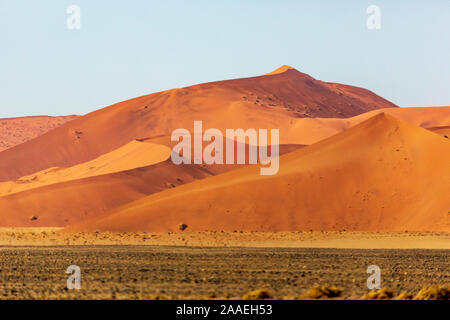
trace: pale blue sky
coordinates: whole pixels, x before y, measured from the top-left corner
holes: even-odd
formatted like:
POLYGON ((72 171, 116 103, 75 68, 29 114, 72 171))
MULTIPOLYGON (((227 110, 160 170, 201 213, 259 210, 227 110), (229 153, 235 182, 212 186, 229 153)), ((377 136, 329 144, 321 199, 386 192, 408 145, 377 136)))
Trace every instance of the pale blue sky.
POLYGON ((162 90, 204 82, 264 74, 283 64, 288 64, 318 79, 355 85, 365 87, 402 106, 450 105, 450 0, 416 1, 407 0, 303 1, 226 0, 182 1, 105 0, 0 0, 0 117, 46 114, 52 115, 83 114, 119 101, 162 90), (71 31, 66 28, 67 7, 73 3, 81 7, 81 31, 71 31), (367 30, 366 25, 366 8, 372 4, 381 6, 381 30, 367 30))

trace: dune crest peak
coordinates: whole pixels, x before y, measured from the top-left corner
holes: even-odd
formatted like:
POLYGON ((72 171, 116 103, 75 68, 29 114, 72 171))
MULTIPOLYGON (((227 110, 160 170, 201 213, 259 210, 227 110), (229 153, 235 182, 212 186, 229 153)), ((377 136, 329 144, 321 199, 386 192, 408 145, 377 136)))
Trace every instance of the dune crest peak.
POLYGON ((282 66, 269 73, 265 74, 267 75, 271 75, 283 73, 289 70, 294 70, 296 69, 288 65, 282 65, 282 66))

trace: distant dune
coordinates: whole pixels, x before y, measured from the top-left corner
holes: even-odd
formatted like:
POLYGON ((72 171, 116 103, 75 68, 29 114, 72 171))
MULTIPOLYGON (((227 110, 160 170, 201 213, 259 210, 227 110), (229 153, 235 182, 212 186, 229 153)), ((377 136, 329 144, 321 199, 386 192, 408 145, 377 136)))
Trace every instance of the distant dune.
POLYGON ((181 223, 186 224, 190 230, 214 230, 218 231, 249 230, 272 231, 315 230, 383 230, 388 231, 421 230, 450 231, 450 201, 447 194, 450 189, 449 163, 450 153, 450 141, 422 128, 405 123, 385 114, 381 113, 339 134, 308 147, 288 153, 280 158, 280 172, 274 176, 260 176, 258 166, 247 167, 155 194, 125 205, 100 217, 69 227, 68 231, 108 230, 113 231, 158 231, 177 230, 181 223))
MULTIPOLYGON (((365 89, 322 82, 294 69, 288 69, 283 72, 271 75, 207 83, 179 89, 169 90, 125 101, 88 114, 37 138, 0 153, 0 181, 11 180, 53 167, 68 167, 91 160, 116 149, 133 140, 171 134, 175 128, 192 128, 193 120, 203 120, 205 127, 222 129, 229 128, 282 128, 290 127, 298 119, 311 117, 340 118, 353 116, 375 109, 397 107, 392 103, 365 89)), ((280 144, 303 144, 295 141, 294 133, 287 130, 281 133, 280 144)))
POLYGON ((0 152, 32 139, 43 134, 72 120, 77 118, 79 116, 73 115, 69 116, 60 116, 56 117, 42 116, 11 118, 6 118, 0 119, 0 152))
POLYGON ((328 118, 310 118, 296 119, 290 127, 287 127, 281 131, 285 133, 291 143, 295 142, 300 144, 309 145, 318 142, 335 134, 345 130, 368 119, 373 116, 382 113, 389 114, 402 121, 431 130, 437 133, 444 132, 446 127, 450 122, 450 107, 405 107, 401 108, 390 108, 371 111, 354 117, 344 119, 328 118))

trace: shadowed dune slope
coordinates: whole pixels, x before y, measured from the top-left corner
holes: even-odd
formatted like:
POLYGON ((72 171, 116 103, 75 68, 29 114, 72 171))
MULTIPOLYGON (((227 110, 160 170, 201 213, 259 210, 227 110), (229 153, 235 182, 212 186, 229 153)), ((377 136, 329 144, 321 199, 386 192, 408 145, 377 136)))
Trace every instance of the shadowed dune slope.
POLYGON ((359 230, 394 231, 413 230, 450 231, 450 201, 448 194, 450 187, 450 141, 422 128, 407 124, 383 113, 375 116, 345 131, 311 146, 281 156, 279 174, 272 176, 260 176, 258 166, 251 166, 154 194, 123 206, 101 216, 67 228, 66 231, 108 230, 113 231, 159 231, 176 230, 181 222, 188 225, 189 230, 261 230, 270 231, 293 230, 359 230))
MULTIPOLYGON (((0 197, 0 227, 60 227, 79 222, 102 214, 117 207, 157 192, 172 188, 201 179, 244 167, 244 165, 174 165, 170 160, 144 167, 121 172, 102 175, 44 186, 21 192, 0 197), (38 219, 30 219, 34 216, 38 219)), ((293 145, 281 145, 279 154, 284 154, 301 147, 293 145)))
POLYGON ((175 128, 192 128, 194 120, 203 120, 205 128, 217 128, 221 130, 228 128, 280 128, 281 134, 280 144, 303 144, 295 141, 297 134, 289 129, 297 119, 307 117, 347 117, 357 115, 375 109, 397 106, 365 89, 353 87, 351 96, 337 90, 341 86, 337 84, 331 85, 313 78, 294 69, 289 69, 280 73, 256 77, 207 83, 179 89, 170 90, 136 98, 101 109, 74 120, 46 134, 0 153, 0 181, 8 181, 53 167, 70 167, 93 159, 118 148, 133 140, 171 134, 175 128))
POLYGON ((73 115, 69 116, 58 116, 54 117, 48 116, 36 116, 12 118, 4 118, 0 119, 0 152, 25 142, 43 134, 72 120, 76 119, 79 116, 73 115))

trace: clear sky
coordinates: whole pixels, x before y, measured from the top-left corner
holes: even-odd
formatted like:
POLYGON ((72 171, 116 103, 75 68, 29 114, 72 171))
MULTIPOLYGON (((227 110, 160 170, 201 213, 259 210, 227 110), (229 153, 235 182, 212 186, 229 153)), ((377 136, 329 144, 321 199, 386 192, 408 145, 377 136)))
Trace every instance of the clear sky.
POLYGON ((318 79, 365 87, 401 106, 450 105, 450 0, 421 1, 405 0, 304 1, 296 0, 220 0, 160 1, 128 0, 0 0, 0 117, 48 114, 49 115, 83 114, 119 101, 167 89, 205 82, 264 74, 286 63, 318 79), (369 5, 378 5, 381 10, 381 30, 369 30, 366 26, 367 15, 366 10, 369 5), (81 30, 69 30, 66 25, 68 5, 78 5, 81 10, 81 30))

